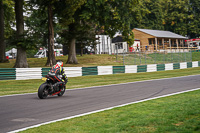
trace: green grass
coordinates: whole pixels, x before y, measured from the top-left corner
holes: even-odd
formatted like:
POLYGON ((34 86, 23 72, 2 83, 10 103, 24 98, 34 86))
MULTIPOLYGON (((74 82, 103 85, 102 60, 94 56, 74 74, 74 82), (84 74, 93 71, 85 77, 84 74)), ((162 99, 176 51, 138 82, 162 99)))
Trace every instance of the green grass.
MULTIPOLYGON (((123 65, 122 56, 120 56, 118 57, 118 61, 116 61, 116 56, 114 55, 82 55, 84 56, 77 55, 77 57, 79 64, 65 64, 67 62, 68 56, 56 57, 56 60, 62 60, 64 62, 64 67, 79 67, 96 66, 100 66, 117 65, 123 65)), ((47 61, 47 58, 27 58, 27 61, 29 65, 29 67, 46 67, 45 65, 47 61)), ((11 62, 7 63, 0 63, 0 68, 12 68, 14 66, 15 60, 16 59, 11 59, 9 61, 11 62)))
MULTIPOLYGON (((69 77, 69 81, 67 85, 67 89, 79 88, 95 86, 105 85, 122 83, 139 81, 144 80, 149 80, 153 79, 166 78, 182 76, 193 75, 200 74, 200 67, 198 67, 196 68, 180 69, 169 71, 153 72, 147 73, 143 73, 123 74, 105 75, 91 76, 73 77, 69 77)), ((0 95, 4 95, 17 94, 26 93, 37 92, 38 87, 45 81, 39 80, 0 80, 0 95)))
POLYGON ((56 132, 63 133, 123 133, 182 133, 200 132, 200 90, 196 91, 158 99, 130 105, 109 110, 89 115, 63 121, 41 126, 40 127, 31 129, 24 131, 26 133, 58 133, 56 132))
MULTIPOLYGON (((130 54, 125 56, 125 65, 132 65, 149 64, 161 64, 170 63, 187 62, 191 62, 191 53, 186 52, 184 53, 142 53, 130 54)), ((193 61, 196 60, 197 60, 198 62, 199 58, 200 52, 194 52, 192 53, 193 61)))
MULTIPOLYGON (((191 61, 191 57, 190 53, 184 54, 186 53, 182 53, 176 54, 178 53, 172 54, 161 54, 155 53, 157 54, 148 54, 145 62, 145 56, 143 55, 141 55, 141 60, 138 54, 135 55, 125 56, 125 65, 131 65, 138 64, 136 65, 143 64, 153 64, 162 64, 170 62, 172 62, 171 58, 173 58, 173 61, 174 63, 179 62, 185 62, 191 61), (185 56, 187 57, 185 60, 185 56)), ((98 66, 106 66, 110 65, 115 66, 123 65, 123 57, 122 55, 118 55, 118 57, 116 60, 116 55, 108 55, 104 54, 106 55, 82 55, 84 56, 77 55, 77 57, 79 64, 64 64, 64 67, 79 67, 98 66)), ((45 65, 47 61, 47 58, 39 58, 41 59, 35 58, 27 58, 27 60, 30 68, 31 67, 46 67, 45 65)), ((0 68, 11 68, 14 66, 15 60, 16 59, 10 59, 10 62, 8 63, 0 63, 0 68)), ((200 52, 192 52, 192 61, 199 61, 200 57, 200 52)), ((57 60, 63 60, 64 63, 66 63, 68 58, 68 56, 65 56, 61 57, 56 57, 57 60)))

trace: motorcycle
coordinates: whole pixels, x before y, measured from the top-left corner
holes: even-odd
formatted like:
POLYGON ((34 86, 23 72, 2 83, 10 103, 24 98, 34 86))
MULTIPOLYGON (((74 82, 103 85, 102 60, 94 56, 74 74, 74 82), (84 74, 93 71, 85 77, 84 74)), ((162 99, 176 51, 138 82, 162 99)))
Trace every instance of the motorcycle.
POLYGON ((47 75, 46 78, 46 82, 40 85, 40 86, 38 90, 38 96, 40 99, 44 99, 48 97, 46 96, 52 96, 56 95, 61 96, 64 94, 66 87, 66 83, 61 82, 57 82, 57 84, 54 79, 51 77, 47 75))

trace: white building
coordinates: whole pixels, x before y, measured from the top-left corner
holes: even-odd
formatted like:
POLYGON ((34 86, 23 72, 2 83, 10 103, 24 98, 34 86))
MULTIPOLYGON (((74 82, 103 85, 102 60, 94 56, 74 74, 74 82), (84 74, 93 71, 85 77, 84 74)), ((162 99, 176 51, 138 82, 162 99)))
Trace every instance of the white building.
POLYGON ((134 44, 129 47, 128 46, 127 42, 123 40, 122 36, 120 35, 117 36, 112 39, 107 35, 96 35, 97 41, 96 50, 96 54, 115 54, 127 52, 139 52, 140 50, 140 40, 136 39, 135 38, 134 44))
POLYGON ((98 38, 96 48, 96 54, 111 54, 112 53, 111 46, 111 38, 107 35, 96 35, 96 38, 98 38))
POLYGON ((139 52, 140 50, 140 40, 136 39, 134 40, 134 44, 129 47, 126 41, 123 40, 122 36, 118 36, 112 39, 112 45, 111 43, 112 49, 112 54, 120 53, 118 54, 120 54, 128 52, 139 52))

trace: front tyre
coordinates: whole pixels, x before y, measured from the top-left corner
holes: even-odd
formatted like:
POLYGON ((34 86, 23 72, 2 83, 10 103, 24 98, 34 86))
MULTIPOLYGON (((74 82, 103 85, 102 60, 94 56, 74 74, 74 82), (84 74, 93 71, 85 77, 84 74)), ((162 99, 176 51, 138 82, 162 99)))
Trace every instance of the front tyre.
POLYGON ((47 98, 48 94, 48 87, 47 83, 43 83, 42 86, 41 84, 38 90, 38 97, 41 99, 43 99, 47 98))

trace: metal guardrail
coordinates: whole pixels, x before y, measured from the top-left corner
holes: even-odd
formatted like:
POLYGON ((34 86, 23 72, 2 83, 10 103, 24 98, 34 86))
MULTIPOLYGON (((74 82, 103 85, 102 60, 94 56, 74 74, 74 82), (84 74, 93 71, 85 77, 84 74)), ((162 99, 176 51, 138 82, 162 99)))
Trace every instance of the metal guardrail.
POLYGON ((7 80, 16 79, 16 71, 15 70, 17 69, 13 68, 0 68, 0 80, 7 80))
MULTIPOLYGON (((86 67, 64 67, 66 75, 69 77, 87 76, 92 75, 106 75, 124 73, 134 73, 147 72, 162 71, 169 70, 182 69, 194 67, 200 67, 200 61, 196 61, 192 62, 187 62, 175 63, 159 64, 139 65, 135 65, 115 66, 106 66, 86 67)), ((36 79, 40 79, 46 75, 50 68, 0 68, 0 80, 19 80, 36 79)))

